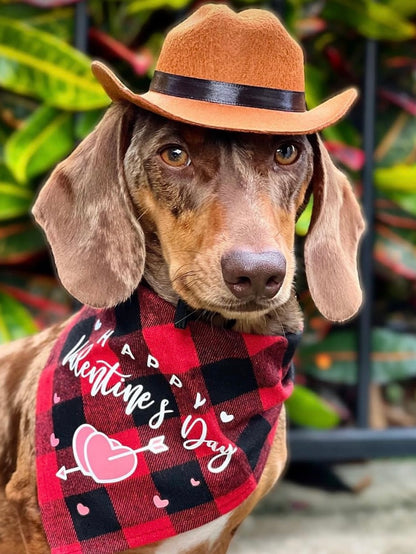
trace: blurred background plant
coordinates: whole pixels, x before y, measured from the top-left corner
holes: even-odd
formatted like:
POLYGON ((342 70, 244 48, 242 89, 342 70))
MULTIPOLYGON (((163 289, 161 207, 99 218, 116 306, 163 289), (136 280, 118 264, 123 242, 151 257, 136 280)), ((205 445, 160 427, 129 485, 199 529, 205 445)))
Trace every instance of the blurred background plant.
MULTIPOLYGON (((90 60, 95 57, 106 61, 136 91, 146 91, 165 33, 176 22, 202 3, 194 0, 90 0, 87 4, 89 18, 88 57, 74 48, 75 0, 29 0, 22 2, 0 0, 0 343, 37 331, 69 314, 77 307, 55 280, 44 238, 30 217, 30 209, 37 191, 55 164, 65 157, 93 128, 110 102, 90 73, 90 60)), ((341 89, 351 85, 362 86, 364 66, 363 54, 365 38, 377 39, 379 45, 379 72, 374 183, 376 188, 375 297, 375 325, 372 337, 374 370, 370 417, 373 428, 391 425, 416 425, 416 172, 416 3, 397 0, 288 0, 284 2, 236 0, 229 3, 235 8, 262 7, 279 9, 290 31, 301 41, 306 53, 307 102, 310 108, 341 89)), ((306 315, 305 337, 297 361, 298 374, 296 391, 287 404, 293 424, 327 428, 353 423, 356 375, 356 331, 353 323, 342 327, 331 325, 318 314, 308 294, 304 277, 300 271, 298 287, 306 315)), ((364 154, 362 148, 362 104, 358 103, 347 119, 322 133, 325 143, 334 158, 349 175, 359 196, 364 154)), ((310 217, 310 205, 298 223, 299 255, 310 217)))

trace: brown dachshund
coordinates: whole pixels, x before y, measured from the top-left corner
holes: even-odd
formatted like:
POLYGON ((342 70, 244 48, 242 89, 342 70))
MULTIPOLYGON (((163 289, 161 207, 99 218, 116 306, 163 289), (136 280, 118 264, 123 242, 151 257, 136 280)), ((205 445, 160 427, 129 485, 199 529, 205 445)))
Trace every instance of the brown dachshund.
MULTIPOLYGON (((305 264, 310 289, 319 310, 331 320, 344 320, 357 311, 361 300, 356 267, 357 243, 364 227, 360 211, 346 177, 334 166, 317 135, 261 135, 205 129, 167 120, 124 101, 112 105, 95 131, 55 170, 36 202, 34 213, 45 229, 52 246, 59 274, 67 288, 92 306, 111 306, 128 296, 142 278, 163 298, 174 304, 181 298, 219 327, 234 319, 235 330, 263 334, 281 334, 302 330, 302 319, 293 288, 295 272, 294 235, 296 220, 311 193, 315 196, 313 218, 305 248, 305 264)), ((38 380, 53 345, 65 323, 0 348, 0 553, 45 554, 49 550, 41 524, 37 501, 34 442, 35 403, 38 380)), ((236 528, 277 480, 286 463, 285 420, 282 414, 269 458, 257 489, 236 509, 213 522, 189 532, 133 551, 143 553, 225 553, 236 528)))

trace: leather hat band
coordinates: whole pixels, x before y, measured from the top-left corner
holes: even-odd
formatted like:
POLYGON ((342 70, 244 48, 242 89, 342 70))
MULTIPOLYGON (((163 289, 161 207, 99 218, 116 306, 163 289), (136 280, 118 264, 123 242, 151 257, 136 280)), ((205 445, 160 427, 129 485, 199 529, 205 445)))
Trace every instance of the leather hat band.
POLYGON ((264 109, 292 112, 302 112, 306 111, 305 102, 305 96, 303 92, 237 84, 227 82, 202 79, 177 75, 159 71, 155 71, 149 90, 166 95, 214 103, 264 109))

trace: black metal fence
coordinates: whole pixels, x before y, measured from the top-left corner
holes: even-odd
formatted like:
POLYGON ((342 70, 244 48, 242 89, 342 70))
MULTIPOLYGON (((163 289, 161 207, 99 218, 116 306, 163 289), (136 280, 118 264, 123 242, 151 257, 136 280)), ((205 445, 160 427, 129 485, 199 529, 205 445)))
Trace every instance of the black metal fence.
POLYGON ((363 145, 366 160, 363 172, 363 191, 362 204, 367 226, 367 231, 361 247, 361 280, 365 295, 365 301, 357 323, 358 342, 357 363, 358 376, 357 385, 357 401, 355 417, 356 428, 342 428, 330 431, 321 431, 298 429, 291 431, 289 441, 291 459, 295 461, 343 461, 366 458, 416 455, 416 428, 389 428, 385 430, 374 430, 369 428, 369 403, 372 372, 371 367, 371 337, 373 321, 373 293, 374 273, 373 268, 374 226, 374 214, 375 198, 373 182, 373 162, 376 108, 377 80, 377 42, 373 40, 366 40, 365 51, 364 83, 362 101, 363 145))
MULTIPOLYGON (((364 73, 365 79, 362 98, 363 144, 366 159, 363 174, 363 192, 362 205, 367 224, 367 231, 361 247, 361 280, 365 295, 365 301, 357 323, 358 343, 357 361, 358 367, 357 402, 355 418, 356 426, 328 431, 322 431, 307 429, 292 429, 289 434, 290 460, 295 461, 343 461, 368 458, 416 455, 416 428, 391 428, 384 430, 374 430, 369 428, 369 401, 371 381, 371 337, 373 321, 373 290, 374 276, 373 271, 374 215, 375 198, 373 183, 373 161, 376 108, 377 61, 377 41, 367 40, 365 46, 365 62, 364 73)), ((83 0, 76 5, 75 38, 75 46, 82 51, 86 51, 88 26, 87 1, 83 0)), ((269 4, 274 11, 284 15, 284 0, 271 0, 269 4)))

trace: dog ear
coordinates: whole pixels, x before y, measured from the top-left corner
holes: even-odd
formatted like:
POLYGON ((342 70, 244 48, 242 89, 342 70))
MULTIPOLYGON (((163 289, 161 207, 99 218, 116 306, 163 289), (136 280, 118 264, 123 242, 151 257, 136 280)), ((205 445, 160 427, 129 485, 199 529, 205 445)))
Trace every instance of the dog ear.
POLYGON ((145 253, 143 232, 135 217, 133 205, 125 181, 123 163, 124 154, 127 150, 136 116, 135 107, 129 104, 115 103, 110 107, 97 127, 75 150, 69 157, 58 165, 41 191, 33 209, 34 217, 43 228, 51 246, 60 279, 69 292, 83 303, 96 307, 111 307, 128 298, 138 285, 143 273, 145 253))
POLYGON ((314 150, 314 173, 312 178, 313 210, 311 224, 305 244, 305 264, 307 280, 312 297, 318 309, 327 319, 340 322, 351 318, 361 306, 362 296, 357 267, 357 258, 359 241, 365 227, 360 208, 346 176, 336 168, 322 142, 316 134, 309 137, 314 150))

